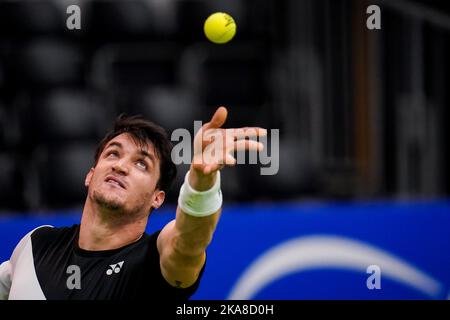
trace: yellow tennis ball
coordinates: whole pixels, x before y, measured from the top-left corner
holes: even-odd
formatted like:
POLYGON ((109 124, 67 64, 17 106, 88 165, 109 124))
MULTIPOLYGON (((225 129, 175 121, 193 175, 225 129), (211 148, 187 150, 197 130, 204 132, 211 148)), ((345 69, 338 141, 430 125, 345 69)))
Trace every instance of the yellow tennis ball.
POLYGON ((221 12, 217 12, 209 16, 206 20, 204 24, 204 32, 207 38, 214 43, 219 44, 223 44, 228 42, 235 36, 236 32, 236 24, 234 20, 231 16, 226 13, 221 12))

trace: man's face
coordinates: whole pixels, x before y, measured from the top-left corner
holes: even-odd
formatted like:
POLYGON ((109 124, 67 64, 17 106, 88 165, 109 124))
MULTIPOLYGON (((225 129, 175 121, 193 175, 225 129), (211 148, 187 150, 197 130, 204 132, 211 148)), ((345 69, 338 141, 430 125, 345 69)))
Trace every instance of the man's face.
POLYGON ((152 207, 159 207, 164 200, 164 192, 156 189, 156 185, 160 176, 159 167, 159 161, 153 146, 150 142, 143 148, 136 144, 128 133, 123 133, 108 142, 100 155, 96 166, 90 170, 86 178, 86 186, 88 186, 88 197, 103 208, 128 214, 148 213, 152 207))

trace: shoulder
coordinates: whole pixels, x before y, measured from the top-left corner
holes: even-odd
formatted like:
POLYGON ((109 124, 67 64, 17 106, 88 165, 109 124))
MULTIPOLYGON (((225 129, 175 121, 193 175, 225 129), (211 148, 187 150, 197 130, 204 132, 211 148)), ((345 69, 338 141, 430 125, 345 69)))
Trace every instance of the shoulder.
POLYGON ((32 244, 33 249, 34 248, 47 245, 50 243, 65 237, 69 239, 75 235, 78 225, 74 225, 71 227, 64 227, 60 228, 54 227, 50 225, 42 225, 32 230, 25 235, 20 241, 14 250, 11 259, 12 261, 16 260, 27 246, 32 244))
POLYGON ((33 253, 38 257, 44 254, 50 250, 54 250, 58 252, 63 251, 72 247, 74 239, 78 236, 79 225, 74 225, 70 227, 43 227, 33 231, 31 235, 31 240, 33 253))
POLYGON ((58 238, 70 237, 76 234, 79 228, 79 225, 73 225, 70 227, 54 227, 49 225, 45 225, 35 229, 29 233, 31 238, 32 238, 33 242, 37 240, 44 241, 61 240, 58 238))
POLYGON ((23 237, 21 239, 15 248, 12 254, 11 259, 12 263, 17 260, 27 245, 31 242, 31 238, 34 233, 40 230, 52 229, 54 227, 50 225, 43 225, 38 227, 37 227, 29 232, 23 237))

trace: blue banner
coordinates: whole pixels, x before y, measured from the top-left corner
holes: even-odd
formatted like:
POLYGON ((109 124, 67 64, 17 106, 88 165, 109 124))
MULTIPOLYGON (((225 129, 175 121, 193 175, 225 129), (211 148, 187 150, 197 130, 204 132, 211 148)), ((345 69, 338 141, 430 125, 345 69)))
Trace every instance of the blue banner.
MULTIPOLYGON (((213 240, 207 251, 207 264, 201 284, 193 299, 446 299, 450 297, 450 201, 421 202, 332 203, 287 204, 275 203, 248 205, 225 206, 213 240)), ((71 225, 80 221, 81 213, 63 213, 42 216, 30 215, 0 217, 0 261, 7 260, 22 236, 39 225, 48 224, 56 226, 71 225)), ((173 218, 175 208, 169 207, 155 212, 150 218, 147 230, 150 233, 162 227, 173 218)))

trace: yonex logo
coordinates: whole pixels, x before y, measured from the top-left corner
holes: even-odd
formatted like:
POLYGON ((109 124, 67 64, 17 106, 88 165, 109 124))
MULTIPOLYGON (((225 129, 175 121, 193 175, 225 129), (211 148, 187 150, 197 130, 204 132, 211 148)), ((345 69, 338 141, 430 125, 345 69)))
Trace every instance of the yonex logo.
POLYGON ((124 261, 118 262, 120 263, 110 265, 107 271, 106 272, 107 275, 112 275, 113 273, 117 273, 116 274, 120 272, 122 267, 124 263, 124 261))

